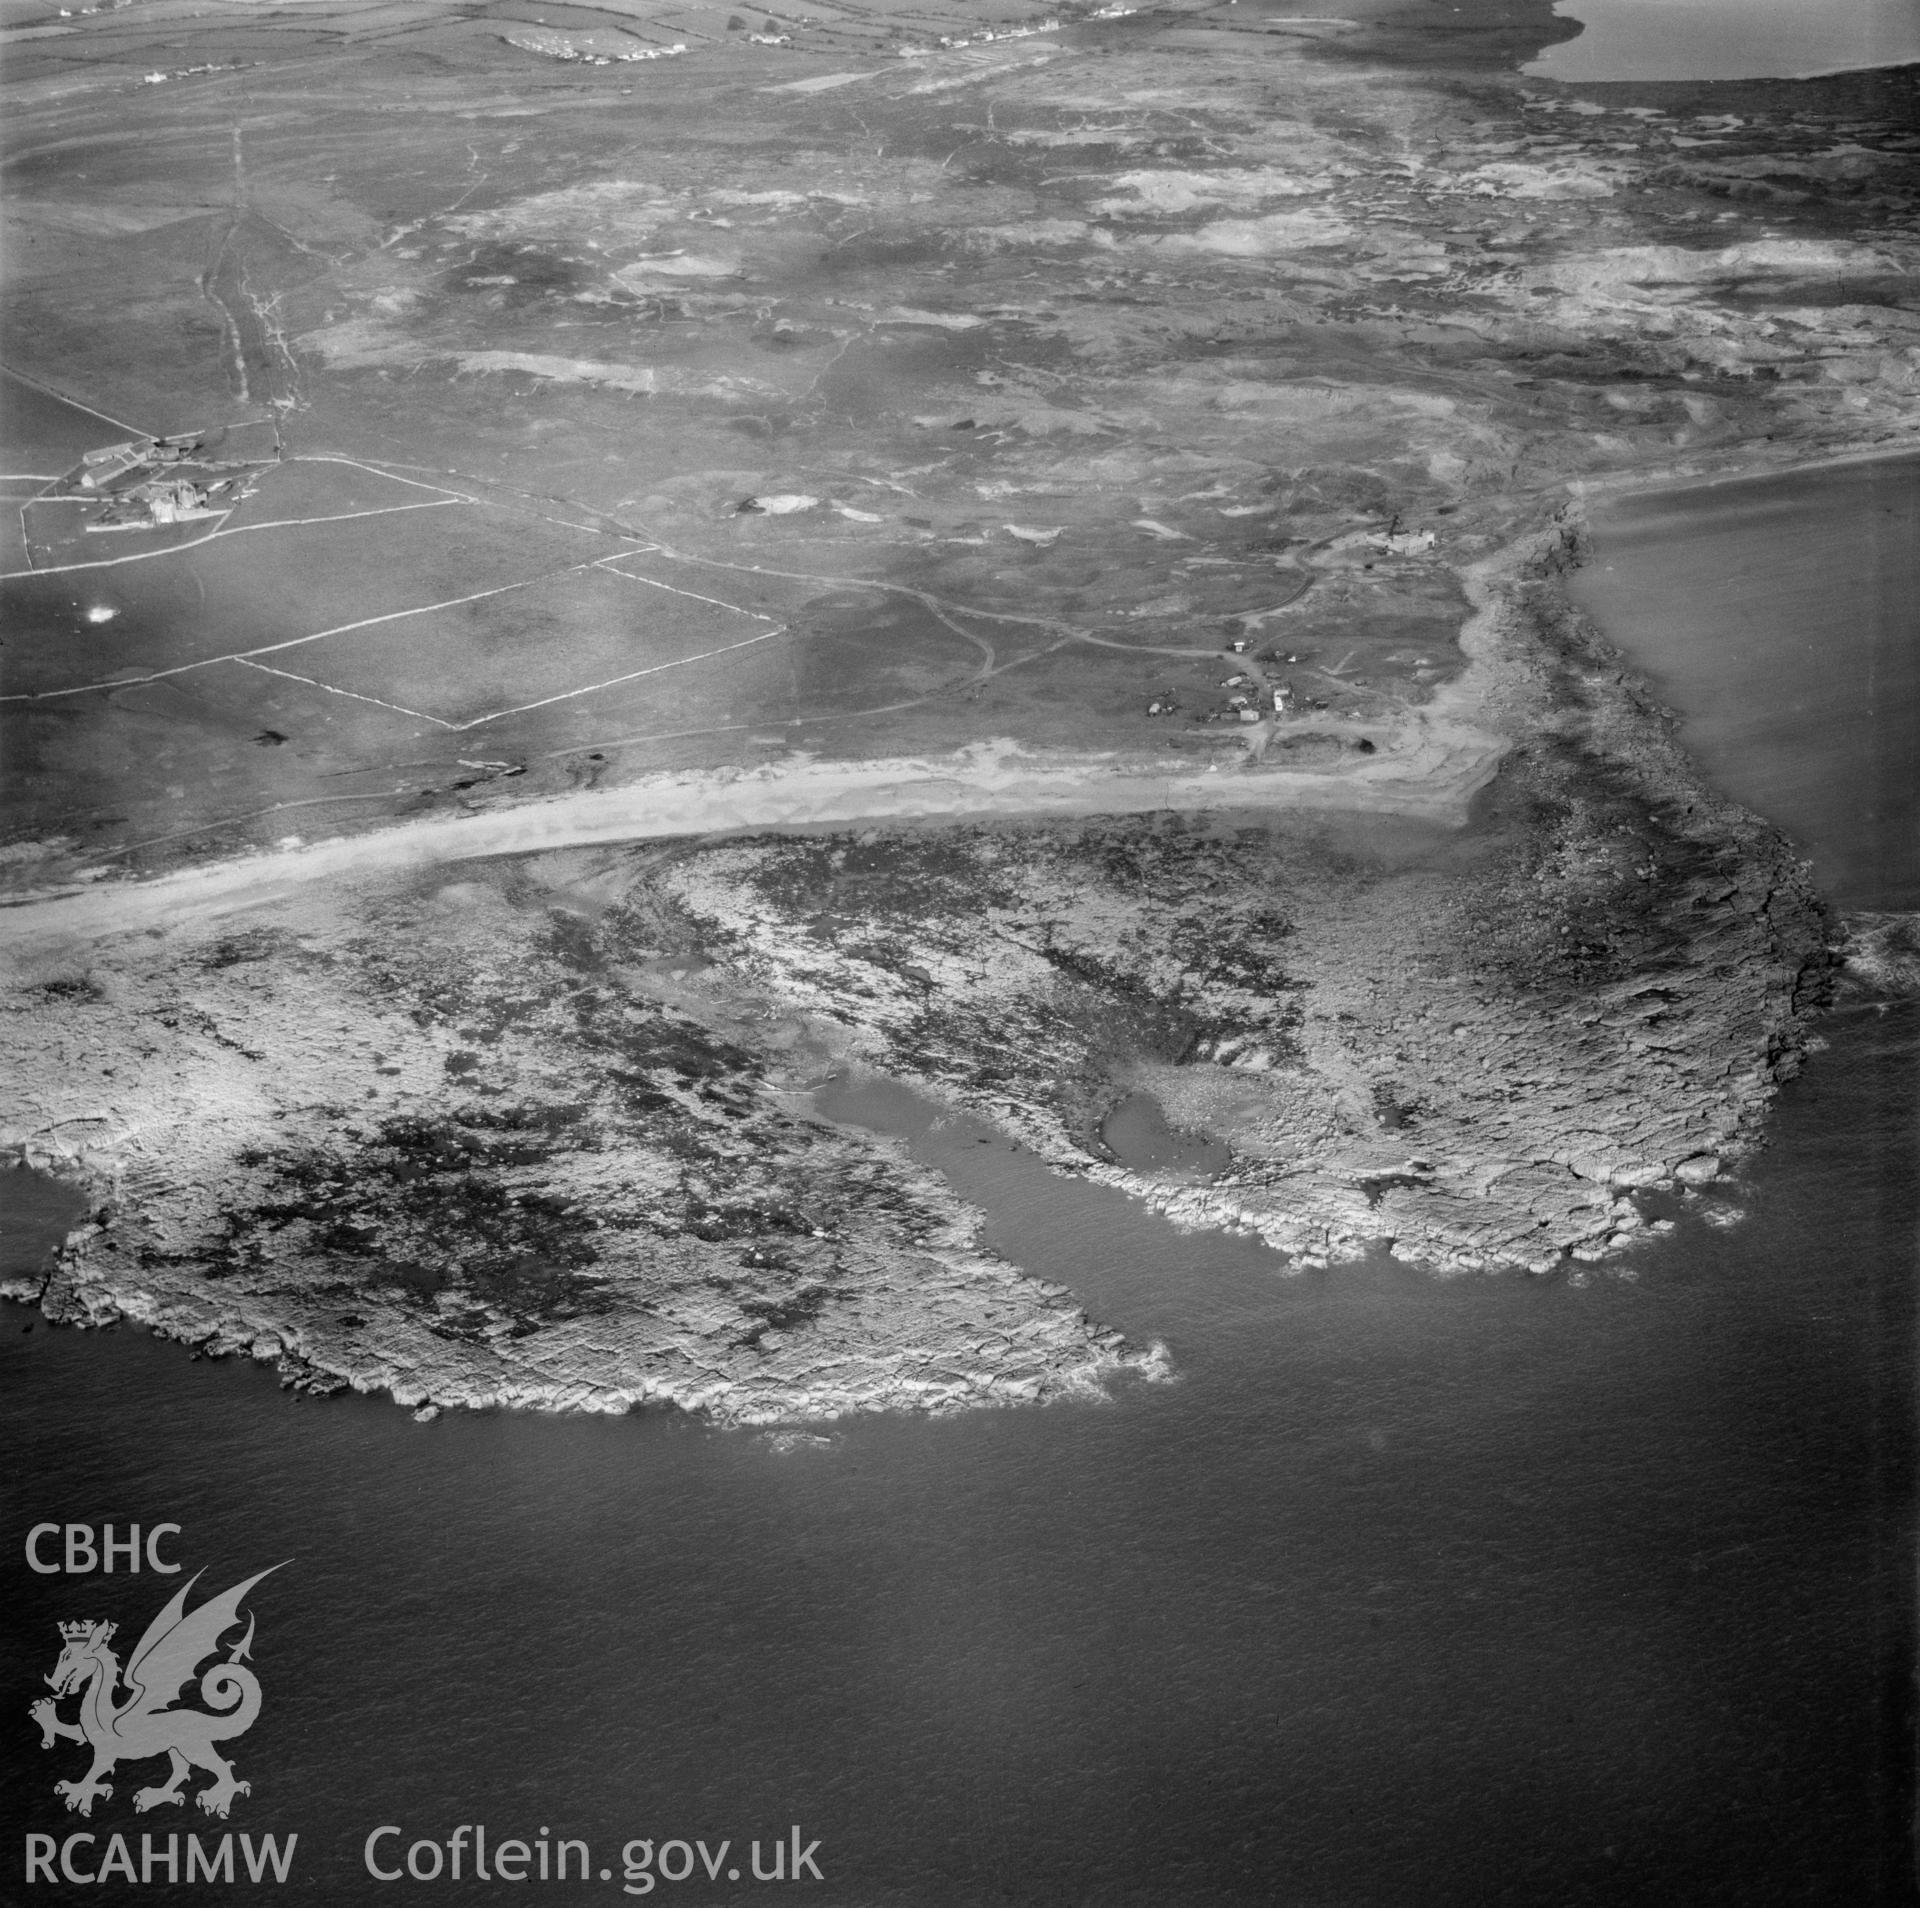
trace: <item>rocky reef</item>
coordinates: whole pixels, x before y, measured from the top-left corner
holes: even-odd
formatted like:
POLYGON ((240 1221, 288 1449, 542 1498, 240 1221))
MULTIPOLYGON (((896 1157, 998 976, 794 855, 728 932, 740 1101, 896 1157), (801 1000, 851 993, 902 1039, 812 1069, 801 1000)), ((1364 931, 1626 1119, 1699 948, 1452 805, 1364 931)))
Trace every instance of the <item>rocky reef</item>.
POLYGON ((857 835, 719 848, 678 862, 663 880, 713 949, 774 1001, 837 1027, 844 1050, 870 1065, 919 1080, 1011 1126, 1060 1167, 1110 1178, 1185 1223, 1252 1230, 1302 1263, 1323 1264, 1385 1241, 1398 1255, 1443 1269, 1547 1268, 1628 1248, 1651 1222, 1644 1196, 1708 1185, 1752 1148, 1773 1083, 1797 1070, 1808 1018, 1830 987, 1832 929, 1803 871, 1777 833, 1707 792, 1671 740, 1670 725, 1557 588, 1557 570, 1579 557, 1573 517, 1478 576, 1483 597, 1459 694, 1505 730, 1510 751, 1475 823, 1453 840, 1308 814, 1132 818, 1056 828, 857 835), (1146 1089, 1176 1128, 1226 1146, 1233 1163, 1210 1180, 1129 1170, 1099 1140, 1104 1117, 1128 1092, 1146 1089))
MULTIPOLYGON (((100 1325, 125 1316, 204 1349, 271 1360, 301 1388, 388 1390, 400 1404, 512 1405, 607 1412, 665 1403, 744 1423, 889 1406, 935 1410, 1091 1393, 1122 1370, 1157 1372, 1165 1361, 1089 1324, 1069 1295, 978 1250, 974 1214, 892 1143, 809 1120, 785 1092, 769 1027, 750 1049, 674 1003, 698 951, 675 946, 640 892, 608 913, 579 868, 534 863, 313 895, 241 930, 98 948, 85 968, 27 976, 5 1003, 15 1155, 85 1184, 97 1207, 49 1277, 8 1284, 58 1321, 100 1325)), ((648 859, 635 851, 600 879, 630 888, 648 859)))

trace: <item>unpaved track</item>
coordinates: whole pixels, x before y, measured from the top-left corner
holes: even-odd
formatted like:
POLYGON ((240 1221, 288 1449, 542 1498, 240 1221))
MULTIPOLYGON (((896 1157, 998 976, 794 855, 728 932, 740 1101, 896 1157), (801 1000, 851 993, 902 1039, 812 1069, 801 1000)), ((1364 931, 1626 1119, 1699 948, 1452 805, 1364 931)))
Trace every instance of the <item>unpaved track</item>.
POLYGON ((916 819, 1020 819, 1179 810, 1331 808, 1415 816, 1448 824, 1464 823, 1471 798, 1492 777, 1506 746, 1500 738, 1465 724, 1429 720, 1378 753, 1312 769, 1253 767, 1198 770, 1188 761, 1122 764, 1112 755, 1026 754, 1006 741, 977 744, 952 756, 847 763, 795 760, 749 771, 694 771, 653 775, 616 788, 548 798, 482 813, 414 820, 369 833, 244 856, 143 881, 115 883, 24 899, 0 911, 0 950, 27 958, 112 935, 194 924, 260 906, 315 880, 490 856, 632 840, 819 828, 916 819))

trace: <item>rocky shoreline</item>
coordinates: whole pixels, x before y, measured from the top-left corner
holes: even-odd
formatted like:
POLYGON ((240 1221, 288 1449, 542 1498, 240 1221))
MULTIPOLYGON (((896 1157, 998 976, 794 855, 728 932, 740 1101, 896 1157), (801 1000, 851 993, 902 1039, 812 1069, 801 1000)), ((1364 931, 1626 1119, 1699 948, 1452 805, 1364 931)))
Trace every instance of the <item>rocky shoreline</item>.
MULTIPOLYGON (((23 536, 5 716, 20 799, 1 856, 0 1147, 84 1189, 94 1215, 44 1275, 5 1288, 75 1324, 135 1318, 197 1347, 273 1360, 296 1386, 388 1391, 404 1404, 689 1409, 734 1422, 1084 1396, 1170 1367, 981 1246, 980 1218, 900 1145, 824 1118, 821 1081, 870 1069, 993 1122, 1062 1172, 1112 1183, 1181 1225, 1258 1234, 1298 1267, 1384 1250, 1440 1273, 1617 1269, 1688 1212, 1731 1224, 1775 1086, 1797 1068, 1832 991, 1912 986, 1911 920, 1833 921, 1782 836, 1706 787, 1656 703, 1567 596, 1589 494, 1911 448, 1920 414, 1911 70, 1790 82, 1564 87, 1509 70, 1525 25, 1488 1, 1435 33, 1386 23, 1250 58, 1239 16, 1091 18, 1003 69, 956 45, 755 92, 762 48, 690 56, 642 115, 513 82, 529 120, 477 182, 461 116, 504 54, 478 40, 427 85, 372 56, 330 137, 376 151, 401 90, 421 136, 417 217, 351 167, 228 245, 285 323, 248 403, 272 402, 282 459, 219 545, 76 559, 58 511, 23 536), (856 77, 871 139, 826 120, 856 77)), ((197 265, 162 241, 142 265, 47 238, 19 298, 41 383, 162 429, 241 415, 223 378, 183 383, 180 313, 205 306, 197 265)), ((146 176, 165 101, 143 101, 49 233, 146 176)), ((79 98, 27 104, 44 151, 95 123, 79 98)), ((261 125, 255 161, 308 184, 313 157, 261 125)), ((227 203, 226 160, 180 150, 206 205, 227 203)))
POLYGON ((1301 1264, 1322 1265, 1377 1244, 1436 1269, 1548 1268, 1617 1254, 1670 1223, 1662 1195, 1693 1199, 1752 1151, 1773 1085, 1797 1071, 1812 1017, 1829 996, 1835 927, 1779 833, 1707 790, 1672 738, 1672 725, 1558 588, 1558 574, 1579 556, 1579 519, 1575 512, 1478 571, 1470 671, 1446 694, 1504 730, 1510 750, 1480 818, 1450 850, 1429 842, 1397 865, 1352 830, 1274 815, 1089 826, 1072 841, 979 833, 865 847, 842 842, 741 845, 678 867, 673 892, 761 989, 842 1029, 848 1053, 928 1085, 1007 1125, 1057 1166, 1114 1182, 1183 1224, 1253 1231, 1301 1264), (1128 1169, 1095 1140, 1105 1110, 1128 1088, 1150 1090, 1174 1126, 1231 1148, 1233 1167, 1204 1186, 1128 1169), (827 910, 858 919, 822 935, 827 910))
POLYGON ((993 1119, 1060 1169, 1114 1183, 1182 1225, 1254 1232, 1304 1266, 1382 1246, 1440 1272, 1618 1262, 1691 1201, 1734 1217, 1720 1182, 1752 1151, 1773 1085, 1796 1069, 1835 968, 1835 929, 1781 837, 1703 787, 1656 707, 1559 587, 1581 544, 1573 509, 1469 575, 1476 608, 1442 715, 1498 731, 1507 752, 1466 827, 1312 808, 861 829, 726 841, 584 847, 315 883, 246 913, 26 959, 7 1002, 11 1155, 86 1186, 96 1217, 68 1240, 51 1278, 6 1287, 64 1323, 133 1319, 206 1351, 269 1359, 302 1388, 388 1390, 399 1403, 615 1411, 662 1403, 747 1423, 1093 1395, 1123 1373, 1166 1376, 1169 1356, 1089 1323, 1069 1294, 978 1249, 978 1217, 894 1143, 813 1117, 805 1089, 836 1066, 870 1067, 993 1119), (1099 1137, 1113 1106, 1138 1093, 1231 1159, 1216 1177, 1127 1166, 1099 1137))
POLYGON ((233 933, 97 949, 85 969, 44 976, 13 992, 6 1021, 16 1090, 6 1146, 22 1162, 85 1187, 95 1214, 68 1239, 51 1276, 5 1284, 57 1322, 100 1326, 125 1317, 207 1352, 270 1360, 300 1389, 388 1391, 398 1403, 617 1412, 656 1403, 749 1423, 879 1408, 941 1409, 1092 1394, 1120 1372, 1160 1373, 1165 1356, 1089 1324, 1069 1295, 976 1249, 977 1216, 890 1141, 838 1132, 796 1111, 767 1062, 667 1004, 680 953, 633 947, 629 923, 603 950, 577 910, 511 865, 490 880, 409 882, 349 895, 330 890, 233 933), (395 950, 411 932, 429 943, 413 956, 395 950))

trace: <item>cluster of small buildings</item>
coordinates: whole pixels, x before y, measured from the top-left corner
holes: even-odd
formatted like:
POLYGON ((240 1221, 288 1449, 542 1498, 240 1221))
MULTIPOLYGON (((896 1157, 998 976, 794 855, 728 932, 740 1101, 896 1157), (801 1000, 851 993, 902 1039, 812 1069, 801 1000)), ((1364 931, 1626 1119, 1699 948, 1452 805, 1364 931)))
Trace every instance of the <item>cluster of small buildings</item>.
MULTIPOLYGON (((1062 22, 1054 18, 1048 18, 1035 24, 997 29, 988 29, 963 37, 941 35, 935 44, 942 50, 956 50, 992 42, 1018 39, 1060 30, 1062 22)), ((901 48, 901 57, 912 57, 919 49, 901 48)), ((1131 9, 1118 9, 1123 12, 1131 9)))
MULTIPOLYGON (((1254 725, 1266 720, 1269 712, 1276 718, 1295 712, 1296 692, 1291 682, 1271 682, 1259 664, 1278 660, 1278 651, 1269 651, 1251 660, 1247 669, 1236 671, 1219 683, 1220 690, 1229 694, 1224 707, 1216 707, 1195 719, 1208 723, 1225 722, 1254 725)), ((1171 693, 1154 696, 1144 712, 1150 717, 1168 717, 1180 714, 1180 705, 1171 693)), ((1234 638, 1225 646, 1228 656, 1246 655, 1251 646, 1248 638, 1234 638)), ((1291 665, 1300 661, 1299 657, 1289 653, 1283 660, 1291 665)), ((1311 702, 1305 706, 1319 708, 1325 705, 1311 702)))
POLYGON ((1402 532, 1396 529, 1368 534, 1365 540, 1369 547, 1397 556, 1415 556, 1424 554, 1433 549, 1437 542, 1437 535, 1431 529, 1424 529, 1402 532))
POLYGON ((86 452, 74 482, 74 494, 102 496, 106 506, 84 526, 90 532, 154 527, 216 516, 232 507, 235 479, 229 477, 203 482, 176 469, 195 458, 203 446, 200 433, 187 433, 169 437, 130 440, 86 452), (144 481, 129 483, 125 479, 143 477, 144 481))
MULTIPOLYGON (((1211 711, 1205 719, 1209 721, 1234 721, 1245 724, 1256 724, 1263 719, 1263 712, 1259 706, 1257 689, 1253 694, 1244 693, 1233 695, 1224 710, 1211 711)), ((1285 706, 1281 693, 1275 691, 1274 706, 1276 712, 1283 710, 1285 706)), ((1222 687, 1230 687, 1249 682, 1246 677, 1235 677, 1222 687)))
POLYGON ((244 63, 235 61, 223 63, 205 63, 178 69, 154 71, 142 75, 142 83, 149 85, 163 84, 172 79, 226 71, 238 70, 244 63))
MULTIPOLYGON (((599 50, 592 44, 577 44, 570 37, 549 31, 529 29, 501 35, 511 46, 565 62, 605 67, 618 63, 635 63, 682 55, 688 51, 686 43, 675 43, 666 47, 599 50)), ((591 30, 586 38, 590 40, 596 36, 591 30)), ((602 43, 609 36, 600 34, 602 43)))
POLYGON ((88 532, 154 527, 224 515, 232 504, 225 494, 233 489, 233 479, 223 479, 205 486, 181 477, 150 480, 116 493, 101 514, 86 524, 88 532))
POLYGON ((196 432, 167 437, 130 440, 85 452, 77 483, 83 491, 106 491, 120 477, 142 468, 182 463, 200 449, 202 440, 196 432))
POLYGON ((577 58, 583 62, 596 65, 643 62, 685 54, 688 50, 686 43, 674 43, 663 48, 622 51, 611 55, 585 54, 560 56, 577 58))

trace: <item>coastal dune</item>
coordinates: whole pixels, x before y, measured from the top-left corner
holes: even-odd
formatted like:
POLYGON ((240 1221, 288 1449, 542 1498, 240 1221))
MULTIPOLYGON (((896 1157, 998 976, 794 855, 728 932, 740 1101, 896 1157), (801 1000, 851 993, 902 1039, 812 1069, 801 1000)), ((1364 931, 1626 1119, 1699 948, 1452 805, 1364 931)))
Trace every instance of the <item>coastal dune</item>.
POLYGON ((142 881, 120 881, 13 901, 0 914, 0 948, 19 957, 123 933, 209 922, 269 904, 312 882, 456 861, 604 843, 898 823, 1179 812, 1337 808, 1458 823, 1497 768, 1506 743, 1489 733, 1418 712, 1408 734, 1391 735, 1330 767, 1290 768, 1250 763, 1208 773, 1179 758, 1132 762, 1116 754, 1040 753, 1007 741, 982 741, 947 757, 846 762, 794 758, 751 771, 692 771, 644 776, 620 787, 536 800, 479 814, 437 817, 231 859, 142 881))

